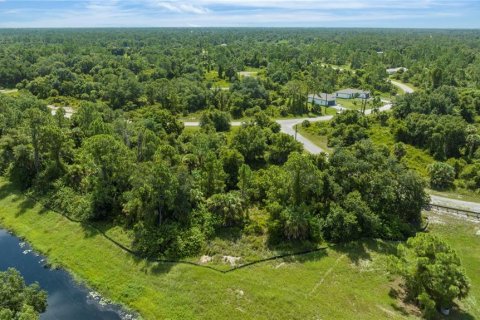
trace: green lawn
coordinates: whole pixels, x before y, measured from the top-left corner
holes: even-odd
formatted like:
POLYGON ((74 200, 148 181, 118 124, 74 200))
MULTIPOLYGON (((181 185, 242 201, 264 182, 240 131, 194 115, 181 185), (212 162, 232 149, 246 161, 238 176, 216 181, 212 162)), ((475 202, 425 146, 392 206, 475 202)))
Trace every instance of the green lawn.
MULTIPOLYGON (((84 279, 92 287, 115 301, 120 302, 138 311, 146 319, 414 319, 414 316, 406 314, 401 305, 389 294, 392 282, 386 271, 386 256, 395 244, 379 241, 365 241, 335 247, 315 253, 261 263, 224 274, 208 269, 185 264, 165 263, 149 263, 126 254, 95 231, 66 219, 60 215, 43 209, 23 196, 4 180, 0 180, 0 223, 28 241, 38 250, 48 255, 51 262, 62 265, 73 273, 77 279, 84 279)), ((480 237, 473 232, 479 226, 462 223, 445 225, 431 224, 433 232, 442 236, 458 250, 473 284, 472 294, 465 304, 465 308, 473 316, 480 316, 477 303, 480 293, 476 284, 480 282, 478 271, 480 248, 480 237)), ((109 230, 111 236, 128 239, 128 235, 120 230, 109 230)), ((457 314, 449 319, 462 319, 457 314)))
POLYGON ((327 142, 328 144, 328 137, 324 135, 320 135, 313 132, 307 128, 305 128, 301 125, 297 125, 298 132, 303 136, 319 147, 323 149, 326 153, 332 153, 333 149, 329 147, 328 148, 327 142))
MULTIPOLYGON (((337 104, 345 108, 352 110, 360 110, 363 102, 362 99, 357 98, 355 99, 349 99, 337 98, 336 100, 337 104)), ((367 102, 367 104, 366 109, 370 109, 372 108, 371 103, 372 102, 367 102)))

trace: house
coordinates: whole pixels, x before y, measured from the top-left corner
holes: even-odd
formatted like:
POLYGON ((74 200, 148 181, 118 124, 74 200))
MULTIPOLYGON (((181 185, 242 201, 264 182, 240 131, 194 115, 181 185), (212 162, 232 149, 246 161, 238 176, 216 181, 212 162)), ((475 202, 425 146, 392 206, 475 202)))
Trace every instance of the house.
POLYGON ((404 67, 400 67, 396 68, 392 68, 386 69, 387 73, 390 75, 394 74, 400 71, 400 69, 403 73, 404 72, 408 71, 408 69, 404 67))
POLYGON ((320 95, 314 94, 316 95, 310 94, 308 97, 308 102, 312 102, 316 105, 325 106, 335 106, 336 104, 336 100, 335 95, 331 94, 323 93, 318 94, 320 95))
POLYGON ((348 88, 350 89, 346 89, 338 91, 335 94, 337 98, 350 99, 358 98, 365 99, 369 99, 370 97, 370 92, 356 89, 352 89, 348 88))

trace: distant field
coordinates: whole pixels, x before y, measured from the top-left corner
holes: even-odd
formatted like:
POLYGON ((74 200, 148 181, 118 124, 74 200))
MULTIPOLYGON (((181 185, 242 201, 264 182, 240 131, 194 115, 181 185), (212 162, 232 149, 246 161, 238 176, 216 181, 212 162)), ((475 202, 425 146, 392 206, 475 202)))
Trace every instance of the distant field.
MULTIPOLYGON (((79 279, 84 279, 91 286, 113 300, 123 303, 139 311, 145 319, 354 319, 416 319, 411 315, 407 315, 397 301, 389 295, 392 283, 386 271, 386 256, 392 249, 394 244, 378 241, 364 241, 336 247, 321 252, 266 262, 225 274, 189 265, 149 263, 131 257, 112 244, 95 231, 69 221, 58 214, 45 210, 26 199, 2 179, 0 185, 0 224, 15 231, 18 236, 26 238, 38 250, 48 255, 52 262, 63 265, 79 279)), ((459 253, 472 281, 472 294, 464 305, 472 317, 480 317, 477 301, 480 297, 480 277, 477 269, 480 264, 480 237, 474 233, 480 226, 441 216, 445 224, 431 224, 431 231, 447 240, 459 253)), ((129 235, 118 229, 108 231, 111 236, 127 241, 129 235)), ((465 315, 454 314, 448 319, 463 319, 465 315)))
POLYGON ((18 89, 0 89, 0 93, 3 94, 13 94, 18 92, 18 89))
POLYGON ((230 83, 224 79, 219 78, 218 75, 218 71, 217 73, 216 69, 205 74, 205 78, 207 82, 209 81, 213 83, 213 87, 225 88, 229 88, 230 87, 230 83))

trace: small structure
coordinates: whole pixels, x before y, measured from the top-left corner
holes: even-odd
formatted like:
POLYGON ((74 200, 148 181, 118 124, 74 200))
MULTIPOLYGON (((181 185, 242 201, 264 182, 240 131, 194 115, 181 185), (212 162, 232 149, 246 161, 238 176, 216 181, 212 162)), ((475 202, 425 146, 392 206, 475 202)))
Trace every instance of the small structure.
POLYGON ((312 102, 316 105, 325 106, 335 106, 336 104, 336 100, 335 95, 331 94, 323 93, 318 94, 320 95, 314 94, 316 95, 312 94, 308 95, 308 102, 312 102))
POLYGON ((358 98, 365 99, 369 99, 370 97, 370 92, 356 89, 352 89, 348 88, 350 89, 346 89, 338 91, 335 94, 337 98, 350 99, 358 98))
POLYGON ((408 71, 408 69, 404 67, 398 67, 396 68, 390 68, 386 69, 387 73, 390 75, 394 74, 400 71, 401 69, 403 73, 404 72, 408 71))

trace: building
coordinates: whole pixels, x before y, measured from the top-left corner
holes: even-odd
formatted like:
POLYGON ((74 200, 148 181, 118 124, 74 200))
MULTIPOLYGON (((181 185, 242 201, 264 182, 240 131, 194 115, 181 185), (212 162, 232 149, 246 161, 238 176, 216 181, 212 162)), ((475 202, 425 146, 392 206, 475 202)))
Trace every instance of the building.
POLYGON ((310 94, 308 97, 308 102, 312 102, 316 105, 325 106, 335 106, 336 104, 336 99, 334 94, 320 93, 319 95, 315 94, 316 95, 310 94))
POLYGON ((365 99, 369 99, 370 97, 370 92, 356 89, 352 89, 348 89, 340 90, 335 93, 336 97, 336 98, 351 99, 358 98, 365 99))
POLYGON ((392 68, 386 69, 387 73, 390 75, 394 74, 400 71, 400 69, 403 73, 404 72, 408 71, 408 69, 404 67, 400 67, 396 68, 392 68))

